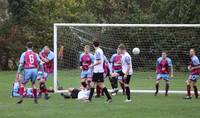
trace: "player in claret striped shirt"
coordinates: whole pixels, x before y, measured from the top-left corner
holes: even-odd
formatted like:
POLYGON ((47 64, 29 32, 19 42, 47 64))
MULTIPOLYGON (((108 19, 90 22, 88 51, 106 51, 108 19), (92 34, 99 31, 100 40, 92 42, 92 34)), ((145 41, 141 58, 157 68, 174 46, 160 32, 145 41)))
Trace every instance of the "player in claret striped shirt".
POLYGON ((18 68, 17 75, 19 75, 21 71, 25 70, 24 71, 24 76, 22 82, 22 86, 21 84, 19 92, 20 96, 20 100, 16 103, 21 104, 23 101, 23 95, 26 85, 29 81, 30 79, 32 86, 34 98, 34 102, 37 103, 38 103, 37 98, 37 89, 35 85, 35 82, 37 78, 38 73, 38 69, 39 65, 42 71, 42 76, 44 72, 44 69, 38 54, 33 51, 33 46, 32 42, 28 42, 27 45, 27 51, 23 53, 22 54, 20 58, 20 63, 18 68))
POLYGON ((193 98, 191 96, 190 88, 190 84, 192 83, 194 91, 195 97, 198 98, 198 91, 196 83, 198 78, 199 78, 200 72, 200 63, 199 59, 196 55, 196 53, 194 49, 192 49, 194 48, 190 49, 190 63, 188 67, 188 69, 190 72, 190 74, 186 82, 187 86, 187 97, 186 95, 185 99, 189 99, 193 98))
POLYGON ((80 61, 79 59, 80 63, 81 75, 80 74, 81 84, 83 86, 85 86, 86 83, 90 88, 90 84, 92 80, 92 69, 88 67, 92 64, 93 64, 94 60, 94 58, 92 54, 90 52, 90 47, 89 45, 85 45, 84 50, 84 51, 80 56, 80 61))

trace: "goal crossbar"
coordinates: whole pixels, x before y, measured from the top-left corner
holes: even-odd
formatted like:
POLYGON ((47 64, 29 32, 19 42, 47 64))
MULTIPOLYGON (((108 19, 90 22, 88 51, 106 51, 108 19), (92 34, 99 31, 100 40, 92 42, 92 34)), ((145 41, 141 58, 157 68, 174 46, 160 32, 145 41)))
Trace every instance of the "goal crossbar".
POLYGON ((85 26, 90 27, 200 27, 200 24, 93 24, 77 23, 54 23, 54 26, 58 26, 62 27, 66 26, 71 27, 75 26, 80 27, 87 27, 85 26))

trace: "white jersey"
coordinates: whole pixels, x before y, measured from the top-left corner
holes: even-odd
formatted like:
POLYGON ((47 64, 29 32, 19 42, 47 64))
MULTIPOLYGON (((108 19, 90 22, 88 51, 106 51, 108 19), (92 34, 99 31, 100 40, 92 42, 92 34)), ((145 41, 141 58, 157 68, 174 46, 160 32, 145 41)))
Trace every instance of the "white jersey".
POLYGON ((90 91, 86 89, 82 89, 78 94, 78 100, 88 99, 89 97, 90 91))
POLYGON ((128 52, 124 52, 126 53, 122 55, 122 69, 123 73, 126 73, 128 68, 128 65, 130 65, 130 69, 129 70, 128 75, 132 75, 133 74, 132 63, 132 59, 129 53, 128 52))
POLYGON ((94 65, 93 71, 95 73, 104 73, 103 62, 104 64, 104 57, 103 50, 101 48, 97 48, 95 51, 94 58, 94 64, 98 61, 101 61, 101 63, 95 66, 94 65))

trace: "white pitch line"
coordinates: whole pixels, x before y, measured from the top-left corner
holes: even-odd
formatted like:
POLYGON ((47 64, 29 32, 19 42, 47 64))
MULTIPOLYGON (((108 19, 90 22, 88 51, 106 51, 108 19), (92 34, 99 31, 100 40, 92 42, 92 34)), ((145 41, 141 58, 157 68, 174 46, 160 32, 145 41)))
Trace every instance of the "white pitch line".
MULTIPOLYGON (((155 93, 155 90, 131 90, 131 93, 155 93)), ((186 91, 175 90, 171 90, 167 93, 176 94, 185 94, 188 92, 186 91)), ((56 90, 55 93, 69 92, 68 91, 68 90, 56 90)), ((165 90, 160 90, 159 93, 165 93, 165 90)), ((110 89, 107 91, 111 92, 113 90, 110 89)), ((122 92, 122 90, 119 90, 119 92, 122 92)), ((192 90, 191 93, 194 93, 192 90)), ((200 94, 200 91, 198 91, 199 92, 200 94)))

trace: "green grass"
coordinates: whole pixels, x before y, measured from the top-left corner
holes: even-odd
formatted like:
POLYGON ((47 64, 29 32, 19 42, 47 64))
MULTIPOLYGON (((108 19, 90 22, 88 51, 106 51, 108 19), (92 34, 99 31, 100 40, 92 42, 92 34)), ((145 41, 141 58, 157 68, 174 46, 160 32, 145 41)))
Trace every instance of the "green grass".
MULTIPOLYGON (((113 97, 113 102, 110 104, 104 104, 104 98, 94 98, 92 103, 84 103, 79 101, 73 100, 65 100, 58 94, 52 94, 50 101, 45 101, 44 99, 40 99, 37 105, 33 103, 32 99, 26 99, 23 104, 17 106, 16 102, 18 99, 14 98, 10 98, 10 94, 12 83, 15 77, 15 72, 0 72, 0 118, 55 118, 110 118, 199 118, 200 114, 199 109, 200 103, 199 99, 186 100, 182 99, 184 95, 182 94, 171 94, 167 97, 164 97, 164 95, 160 94, 156 97, 151 94, 143 94, 139 93, 135 94, 133 92, 132 96, 134 101, 131 103, 125 103, 122 101, 126 98, 120 94, 113 97)), ((131 88, 134 89, 153 89, 154 81, 155 76, 153 72, 138 72, 132 77, 131 88)), ((59 81, 65 88, 70 87, 79 87, 79 71, 72 70, 70 71, 59 71, 59 81)), ((171 80, 171 90, 185 90, 185 81, 187 77, 187 73, 176 73, 175 78, 171 80)), ((52 80, 52 76, 48 82, 48 86, 52 86, 53 78, 52 80)), ((105 83, 109 86, 108 79, 105 83)))

